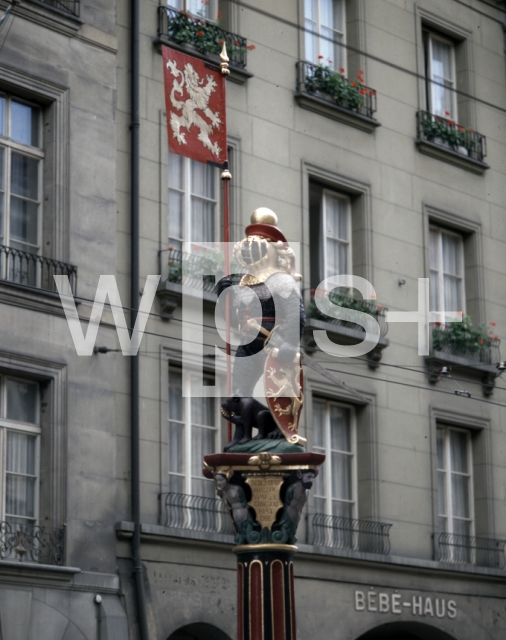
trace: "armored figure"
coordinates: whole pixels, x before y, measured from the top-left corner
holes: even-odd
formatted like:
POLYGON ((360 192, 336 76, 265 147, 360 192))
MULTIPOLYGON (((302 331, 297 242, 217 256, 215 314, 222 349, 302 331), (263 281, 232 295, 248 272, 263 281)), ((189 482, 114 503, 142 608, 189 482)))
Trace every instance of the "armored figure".
MULTIPOLYGON (((238 264, 248 272, 241 279, 238 286, 228 292, 228 302, 225 295, 220 298, 224 315, 226 303, 230 305, 230 318, 232 326, 240 331, 241 343, 236 352, 232 378, 233 401, 229 398, 222 406, 222 413, 238 425, 234 439, 227 448, 236 444, 247 442, 251 437, 250 420, 246 429, 242 427, 243 419, 229 409, 232 404, 238 405, 240 415, 252 415, 251 402, 238 402, 239 398, 252 400, 255 386, 264 371, 267 354, 272 353, 285 377, 276 377, 278 366, 272 368, 272 380, 286 380, 289 388, 289 369, 300 371, 299 340, 304 330, 306 317, 298 285, 300 278, 295 272, 295 257, 283 233, 277 226, 277 215, 269 209, 259 208, 251 215, 251 223, 246 229, 246 237, 234 247, 233 255, 238 264), (254 312, 260 301, 261 315, 254 312)), ((283 433, 265 428, 265 417, 260 424, 252 424, 260 430, 258 437, 283 437, 283 433)), ((218 295, 227 290, 233 285, 230 277, 223 277, 217 285, 218 295)), ((279 395, 298 395, 300 390, 284 390, 279 395)), ((256 406, 258 416, 263 413, 256 406)), ((261 405, 266 411, 273 410, 261 405)), ((278 424, 277 416, 272 414, 278 424)))

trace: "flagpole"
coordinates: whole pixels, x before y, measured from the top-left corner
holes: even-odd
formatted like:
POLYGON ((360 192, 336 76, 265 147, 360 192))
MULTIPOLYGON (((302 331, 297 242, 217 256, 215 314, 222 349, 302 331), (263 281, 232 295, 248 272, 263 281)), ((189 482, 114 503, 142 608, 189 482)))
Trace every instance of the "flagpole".
MULTIPOLYGON (((229 189, 229 184, 232 177, 229 170, 228 159, 228 151, 224 169, 221 174, 221 179, 223 182, 223 201, 224 237, 225 249, 224 262, 225 276, 230 276, 230 253, 229 249, 230 237, 229 189)), ((227 388, 227 398, 232 394, 231 376, 230 315, 230 305, 227 299, 225 307, 226 337, 226 350, 227 360, 226 364, 227 376, 226 384, 227 388)), ((220 67, 224 80, 225 110, 226 108, 226 99, 225 82, 226 76, 230 74, 228 67, 229 58, 227 54, 225 40, 219 57, 221 61, 220 67)), ((229 420, 227 424, 227 437, 229 443, 232 439, 232 424, 229 420)))

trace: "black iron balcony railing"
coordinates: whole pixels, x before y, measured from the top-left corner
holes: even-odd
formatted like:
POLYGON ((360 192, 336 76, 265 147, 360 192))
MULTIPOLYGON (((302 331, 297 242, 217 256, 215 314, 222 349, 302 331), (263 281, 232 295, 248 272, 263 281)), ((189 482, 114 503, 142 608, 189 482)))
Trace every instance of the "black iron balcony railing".
POLYGON ((493 364, 501 361, 500 348, 500 340, 496 337, 489 336, 485 331, 478 329, 471 329, 462 335, 458 333, 458 323, 452 323, 452 325, 434 327, 432 331, 432 350, 449 355, 460 357, 470 362, 482 364, 493 364))
MULTIPOLYGON (((386 313, 388 309, 378 304, 372 300, 360 300, 348 295, 331 291, 324 297, 319 298, 324 307, 329 306, 329 309, 338 306, 343 308, 362 312, 372 316, 378 322, 380 329, 380 336, 383 337, 387 334, 388 329, 388 325, 386 321, 386 313)), ((311 289, 309 296, 309 303, 306 309, 307 316, 319 320, 347 328, 357 329, 363 332, 363 328, 359 325, 345 320, 338 319, 324 313, 317 305, 315 299, 318 293, 311 289)))
POLYGON ((360 520, 343 517, 316 514, 312 516, 313 542, 314 546, 322 546, 346 550, 352 550, 371 553, 388 554, 390 549, 389 531, 392 525, 379 522, 360 520))
POLYGON ((325 66, 304 61, 300 61, 296 64, 297 70, 297 91, 316 96, 328 102, 372 119, 376 109, 376 91, 364 85, 358 76, 356 80, 351 80, 325 66))
POLYGON ((419 111, 417 114, 417 134, 418 140, 427 141, 451 150, 469 158, 483 162, 486 155, 486 140, 485 136, 475 131, 470 127, 466 128, 450 119, 435 115, 427 111, 419 111))
POLYGON ((217 271, 223 273, 224 258, 219 251, 203 253, 189 253, 176 249, 169 248, 160 252, 160 273, 170 282, 177 284, 184 284, 193 288, 200 288, 209 293, 215 292, 215 285, 216 277, 209 275, 217 271), (167 272, 164 268, 162 255, 167 254, 167 272))
POLYGON ((213 498, 174 493, 160 494, 162 514, 161 521, 163 526, 194 531, 221 533, 233 535, 234 531, 231 517, 223 500, 213 498))
POLYGON ((77 17, 79 17, 80 13, 80 0, 37 0, 37 1, 55 8, 59 10, 77 17))
POLYGON ((64 275, 68 276, 72 293, 75 295, 77 286, 77 267, 63 262, 10 247, 0 245, 0 280, 54 292, 57 290, 53 275, 64 275))
POLYGON ((44 564, 59 565, 64 565, 65 527, 51 529, 37 525, 25 524, 16 524, 3 521, 0 525, 0 560, 14 560, 22 562, 35 562, 44 564))
POLYGON ((191 45, 202 54, 210 54, 219 55, 222 49, 223 42, 225 42, 231 65, 242 68, 246 68, 248 47, 246 38, 222 29, 216 24, 196 15, 169 7, 160 6, 158 10, 158 37, 182 45, 191 45))
POLYGON ((479 537, 474 537, 458 534, 440 533, 436 539, 436 559, 442 562, 454 564, 471 564, 479 566, 500 569, 504 569, 506 565, 505 552, 506 541, 479 537))

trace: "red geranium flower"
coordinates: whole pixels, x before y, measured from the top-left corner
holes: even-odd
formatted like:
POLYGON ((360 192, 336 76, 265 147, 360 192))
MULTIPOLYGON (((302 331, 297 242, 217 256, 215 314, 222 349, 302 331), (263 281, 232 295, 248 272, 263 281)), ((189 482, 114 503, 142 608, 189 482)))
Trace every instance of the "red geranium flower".
POLYGON ((339 72, 344 74, 345 72, 345 68, 341 67, 339 68, 339 72))
POLYGON ((217 14, 217 19, 221 19, 222 15, 220 11, 218 11, 217 14))
POLYGON ((452 115, 451 114, 449 111, 445 111, 445 115, 448 116, 452 115))
POLYGON ((322 59, 325 57, 323 55, 319 55, 318 58, 318 59, 322 59))
POLYGON ((251 44, 247 46, 247 49, 251 51, 255 49, 257 47, 253 44, 251 44))
POLYGON ((495 327, 497 324, 497 323, 492 321, 488 323, 490 324, 490 325, 495 327))
POLYGON ((204 32, 200 31, 198 31, 197 30, 196 35, 202 37, 204 36, 204 32))

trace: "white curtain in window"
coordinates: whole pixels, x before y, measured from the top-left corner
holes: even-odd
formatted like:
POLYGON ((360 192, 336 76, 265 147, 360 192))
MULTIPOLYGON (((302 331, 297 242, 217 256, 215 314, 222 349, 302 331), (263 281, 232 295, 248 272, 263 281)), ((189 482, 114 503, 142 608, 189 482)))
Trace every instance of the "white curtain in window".
POLYGON ((454 534, 472 535, 472 520, 471 487, 472 477, 469 460, 471 455, 470 448, 471 444, 469 434, 462 430, 450 428, 438 428, 437 439, 438 481, 438 503, 439 521, 441 530, 454 534))
POLYGON ((452 52, 453 46, 449 43, 440 40, 435 38, 431 38, 431 50, 432 84, 432 109, 434 114, 446 117, 451 117, 456 118, 456 114, 453 113, 453 97, 451 89, 453 85, 452 52))
POLYGON ((464 311, 463 280, 464 265, 462 256, 463 246, 462 237, 456 234, 433 228, 430 232, 429 252, 430 256, 430 302, 432 310, 441 311, 464 311))
POLYGON ((347 198, 335 196, 329 193, 325 193, 323 201, 324 211, 325 237, 325 273, 327 278, 336 275, 349 273, 348 269, 349 239, 349 203, 347 198))
POLYGON ((7 520, 18 522, 29 522, 35 520, 35 494, 36 472, 36 437, 31 435, 9 431, 7 435, 6 468, 6 516, 7 520))
POLYGON ((344 7, 343 0, 305 0, 304 4, 305 16, 305 56, 308 61, 315 64, 319 63, 337 70, 344 66, 342 62, 344 58, 344 50, 341 45, 344 41, 344 7))

